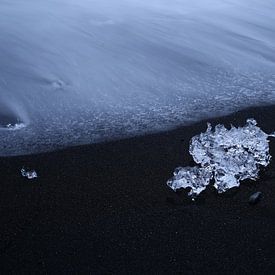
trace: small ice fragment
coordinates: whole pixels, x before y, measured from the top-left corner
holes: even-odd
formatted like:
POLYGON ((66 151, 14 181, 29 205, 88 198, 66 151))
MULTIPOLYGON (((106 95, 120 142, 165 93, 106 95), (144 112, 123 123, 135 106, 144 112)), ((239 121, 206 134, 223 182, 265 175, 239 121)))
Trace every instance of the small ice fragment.
POLYGON ((191 188, 190 192, 188 194, 193 197, 197 196, 200 193, 204 190, 209 183, 212 177, 212 173, 209 170, 196 166, 194 167, 180 167, 176 168, 174 172, 174 176, 170 179, 168 180, 167 185, 175 191, 178 189, 183 188, 191 188))
POLYGON ((249 179, 256 180, 258 177, 260 166, 267 166, 270 162, 271 156, 269 153, 269 137, 274 137, 274 134, 267 134, 258 127, 255 119, 247 119, 245 127, 237 127, 232 126, 229 130, 222 125, 218 125, 213 129, 210 123, 208 123, 206 132, 193 137, 190 143, 189 151, 196 163, 201 166, 180 168, 174 172, 174 177, 166 182, 173 190, 181 188, 191 187, 191 191, 189 195, 196 195, 203 191, 209 183, 212 178, 214 178, 214 187, 221 193, 226 191, 231 188, 239 186, 241 180, 249 179))
POLYGON ((37 172, 34 170, 26 171, 25 168, 22 168, 21 171, 22 176, 25 177, 29 179, 33 179, 38 177, 37 172))
POLYGON ((249 199, 249 204, 253 205, 259 202, 261 198, 262 194, 261 192, 257 192, 253 194, 252 194, 249 199))

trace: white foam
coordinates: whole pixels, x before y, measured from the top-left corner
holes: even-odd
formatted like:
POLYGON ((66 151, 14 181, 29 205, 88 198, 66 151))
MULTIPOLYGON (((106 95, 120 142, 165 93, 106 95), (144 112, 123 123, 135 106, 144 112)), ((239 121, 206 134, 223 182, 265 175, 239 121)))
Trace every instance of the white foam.
POLYGON ((6 125, 5 129, 6 128, 8 130, 14 131, 22 129, 26 127, 26 124, 22 123, 17 123, 15 124, 10 124, 6 125))

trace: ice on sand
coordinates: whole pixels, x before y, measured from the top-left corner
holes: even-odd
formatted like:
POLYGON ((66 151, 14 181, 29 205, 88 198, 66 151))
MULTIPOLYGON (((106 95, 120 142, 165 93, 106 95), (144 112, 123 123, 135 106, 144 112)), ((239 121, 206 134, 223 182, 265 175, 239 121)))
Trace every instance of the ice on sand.
POLYGON ((239 186, 241 180, 250 179, 257 180, 260 166, 267 166, 270 162, 271 156, 269 153, 269 142, 268 137, 274 137, 274 134, 267 134, 258 127, 255 119, 247 119, 245 127, 237 127, 232 126, 229 130, 222 125, 217 125, 214 129, 209 123, 206 132, 196 135, 191 139, 189 151, 195 162, 200 166, 190 167, 181 167, 176 169, 172 178, 168 180, 167 185, 175 191, 180 188, 192 188, 188 195, 195 196, 201 193, 210 184, 212 177, 214 180, 214 186, 220 194, 231 188, 239 186))
POLYGON ((27 178, 28 179, 33 179, 38 177, 37 172, 34 170, 30 170, 28 171, 24 168, 21 169, 21 174, 22 176, 27 178))

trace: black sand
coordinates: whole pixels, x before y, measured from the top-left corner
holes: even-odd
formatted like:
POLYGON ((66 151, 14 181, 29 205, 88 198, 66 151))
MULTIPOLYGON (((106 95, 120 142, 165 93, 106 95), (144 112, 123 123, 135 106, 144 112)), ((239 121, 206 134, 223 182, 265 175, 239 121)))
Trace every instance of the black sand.
MULTIPOLYGON (((102 144, 72 148, 57 152, 23 157, 0 158, 0 234, 1 274, 169 274, 273 274, 275 270, 275 161, 271 162, 269 168, 262 172, 261 179, 256 182, 244 182, 239 188, 219 196, 213 187, 206 191, 193 203, 184 192, 177 194, 168 188, 165 184, 176 166, 188 165, 191 160, 188 151, 188 143, 192 136, 206 129, 206 122, 201 122, 194 125, 163 133, 102 144), (40 174, 37 180, 29 181, 21 177, 20 172, 22 166, 34 168, 40 174), (262 199, 256 204, 251 206, 248 202, 250 195, 257 191, 262 192, 262 199)), ((254 117, 266 132, 275 131, 275 107, 260 107, 249 109, 226 117, 210 120, 214 123, 220 122, 228 124, 243 125, 246 118, 254 117)), ((270 140, 271 154, 275 157, 275 140, 270 140)))

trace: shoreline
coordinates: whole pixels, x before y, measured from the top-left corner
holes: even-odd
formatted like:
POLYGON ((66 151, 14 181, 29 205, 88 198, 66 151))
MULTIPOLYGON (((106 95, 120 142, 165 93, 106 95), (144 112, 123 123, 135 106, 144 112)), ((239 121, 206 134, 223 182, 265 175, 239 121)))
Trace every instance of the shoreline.
MULTIPOLYGON (((110 133, 107 127, 106 132, 110 137, 102 136, 99 138, 93 139, 95 133, 87 131, 84 135, 82 132, 82 136, 79 140, 67 139, 67 135, 72 135, 67 132, 57 132, 52 140, 52 134, 45 139, 42 133, 36 132, 37 129, 33 131, 31 124, 30 125, 18 123, 16 124, 6 124, 5 129, 0 127, 0 136, 2 140, 0 147, 2 148, 0 151, 0 158, 7 157, 14 157, 30 155, 35 155, 66 150, 72 148, 87 146, 93 146, 99 144, 106 144, 111 143, 115 144, 120 141, 132 139, 138 139, 144 137, 156 136, 165 133, 173 132, 180 129, 187 129, 193 126, 196 127, 196 126, 209 121, 221 121, 229 117, 233 117, 237 113, 242 113, 251 111, 253 114, 256 109, 263 108, 269 110, 273 105, 266 106, 261 104, 260 106, 244 108, 238 111, 227 114, 216 116, 208 114, 207 119, 188 121, 183 122, 182 126, 179 122, 172 125, 167 125, 165 124, 157 130, 154 128, 149 130, 133 131, 127 133, 122 124, 120 128, 113 128, 110 133), (33 139, 29 139, 31 135, 33 139)), ((77 133, 80 129, 76 129, 73 130, 77 133)), ((0 120, 5 119, 5 118, 0 116, 0 120)), ((81 130, 79 134, 81 137, 81 130)))
POLYGON ((211 119, 164 132, 108 142, 79 146, 41 154, 10 157, 0 157, 1 182, 0 187, 0 206, 1 212, 0 225, 1 239, 0 244, 2 272, 27 272, 71 274, 76 272, 97 274, 108 273, 118 274, 159 273, 209 274, 270 273, 275 267, 273 237, 275 226, 275 140, 270 138, 270 152, 273 157, 269 166, 262 172, 259 180, 242 182, 240 188, 235 188, 223 194, 219 194, 212 188, 207 188, 193 203, 185 191, 174 193, 165 183, 176 167, 188 165, 192 160, 188 150, 191 137, 205 130, 207 121, 216 124, 243 126, 247 118, 255 118, 262 130, 269 134, 275 130, 275 106, 249 108, 223 117, 211 119), (20 170, 23 166, 37 170, 38 178, 30 182, 21 176, 20 170), (253 206, 248 203, 249 196, 260 190, 263 196, 259 203, 253 206))

